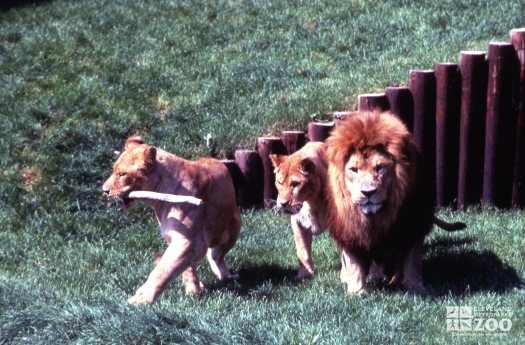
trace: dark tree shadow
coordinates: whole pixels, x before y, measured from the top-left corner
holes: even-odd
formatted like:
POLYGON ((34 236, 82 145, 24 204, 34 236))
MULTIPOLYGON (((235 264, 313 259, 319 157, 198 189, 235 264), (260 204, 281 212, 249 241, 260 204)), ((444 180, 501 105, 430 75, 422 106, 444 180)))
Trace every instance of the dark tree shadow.
POLYGON ((214 284, 206 287, 211 290, 224 290, 232 292, 240 296, 247 296, 256 298, 271 297, 271 290, 272 286, 295 285, 299 283, 294 278, 298 270, 291 268, 287 268, 272 264, 264 264, 262 265, 242 267, 236 273, 238 278, 224 281, 218 281, 214 284))

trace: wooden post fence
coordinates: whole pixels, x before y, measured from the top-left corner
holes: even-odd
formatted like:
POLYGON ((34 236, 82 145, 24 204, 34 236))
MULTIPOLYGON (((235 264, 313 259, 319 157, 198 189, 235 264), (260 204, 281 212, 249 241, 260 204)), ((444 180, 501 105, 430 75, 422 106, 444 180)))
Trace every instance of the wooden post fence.
POLYGON ((390 111, 395 114, 399 116, 404 123, 411 132, 413 131, 414 102, 410 89, 406 87, 387 87, 385 93, 387 98, 390 105, 390 111))
POLYGON ((308 124, 308 137, 310 141, 318 141, 323 142, 327 139, 335 125, 334 122, 312 122, 308 124))
POLYGON ((510 34, 512 43, 516 51, 520 66, 519 67, 518 105, 517 118, 517 124, 515 158, 515 166, 512 195, 512 207, 517 208, 523 208, 525 205, 525 28, 511 30, 510 34))
POLYGON ((459 125, 460 119, 461 87, 461 77, 458 65, 453 63, 439 63, 435 65, 436 87, 436 203, 438 207, 453 205, 457 196, 458 174, 459 125))
MULTIPOLYGON (((425 163, 424 163, 429 172, 431 180, 435 182, 435 152, 436 104, 436 82, 434 70, 411 70, 409 74, 409 86, 414 102, 413 136, 415 141, 422 153, 425 163)), ((429 193, 435 194, 435 183, 429 187, 429 193)))
MULTIPOLYGON (((388 110, 400 117, 412 132, 414 140, 422 153, 425 167, 433 180, 426 192, 434 195, 437 207, 457 204, 461 208, 480 203, 503 208, 525 208, 525 28, 510 31, 511 43, 497 42, 489 44, 488 53, 477 51, 461 51, 458 63, 437 63, 434 70, 413 70, 409 72, 408 87, 394 86, 386 88, 385 93, 363 94, 358 96, 357 111, 388 110)), ((256 207, 276 198, 274 169, 269 158, 269 154, 291 154, 299 149, 308 141, 325 141, 333 128, 346 118, 355 115, 355 110, 333 112, 333 122, 310 122, 306 133, 301 131, 283 131, 281 137, 260 137, 257 142, 257 150, 239 150, 235 152, 235 160, 223 160, 232 175, 239 206, 243 208, 256 207)))
POLYGON ((459 208, 464 208, 468 205, 477 203, 481 200, 483 183, 483 162, 487 88, 488 68, 485 52, 476 51, 465 51, 460 53, 460 61, 459 66, 462 80, 461 93, 461 109, 459 155, 458 192, 457 199, 459 208))
POLYGON ((269 157, 270 154, 287 154, 286 149, 281 139, 277 137, 259 137, 257 143, 257 151, 262 162, 264 179, 263 188, 263 197, 266 204, 277 197, 277 191, 275 185, 275 180, 274 169, 269 157))
POLYGON ((306 137, 305 132, 301 131, 282 131, 281 139, 288 155, 292 154, 300 149, 305 145, 306 141, 306 137))
POLYGON ((514 173, 514 156, 516 124, 516 110, 514 104, 518 73, 516 53, 512 44, 501 42, 489 43, 488 57, 489 61, 489 73, 487 95, 487 105, 484 170, 483 203, 501 207, 509 207, 511 203, 512 188, 514 173))
POLYGON ((221 161, 227 168, 229 172, 232 179, 233 184, 235 191, 236 198, 237 204, 240 208, 241 207, 239 197, 240 190, 243 188, 243 177, 242 173, 239 168, 239 167, 233 159, 223 159, 225 160, 221 160, 221 161))
POLYGON ((388 99, 384 93, 374 93, 372 94, 363 94, 358 96, 358 111, 371 111, 375 110, 384 111, 388 110, 390 107, 388 99))
POLYGON ((263 186, 264 182, 262 162, 256 150, 237 150, 235 153, 235 162, 239 169, 240 176, 236 175, 239 180, 237 183, 239 187, 238 186, 237 198, 239 207, 243 208, 262 207, 263 205, 263 186))

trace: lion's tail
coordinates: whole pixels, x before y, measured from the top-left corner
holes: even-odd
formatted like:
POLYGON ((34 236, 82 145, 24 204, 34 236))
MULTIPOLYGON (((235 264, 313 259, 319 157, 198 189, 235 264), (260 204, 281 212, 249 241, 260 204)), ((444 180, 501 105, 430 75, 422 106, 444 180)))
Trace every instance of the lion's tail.
POLYGON ((462 222, 459 222, 449 223, 440 219, 435 216, 433 218, 433 223, 437 225, 439 227, 447 231, 457 231, 462 230, 466 228, 466 224, 462 222))

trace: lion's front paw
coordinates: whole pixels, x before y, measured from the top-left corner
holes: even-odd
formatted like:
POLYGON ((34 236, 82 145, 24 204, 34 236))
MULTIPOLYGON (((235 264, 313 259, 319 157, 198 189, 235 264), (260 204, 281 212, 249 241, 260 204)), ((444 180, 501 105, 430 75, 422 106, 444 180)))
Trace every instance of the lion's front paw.
POLYGON ((145 305, 153 303, 156 298, 158 294, 157 290, 143 286, 142 287, 138 289, 134 296, 129 299, 127 303, 134 305, 145 305))
POLYGON ((358 296, 362 295, 365 291, 365 285, 359 282, 354 282, 356 283, 347 283, 347 295, 352 296, 358 296))

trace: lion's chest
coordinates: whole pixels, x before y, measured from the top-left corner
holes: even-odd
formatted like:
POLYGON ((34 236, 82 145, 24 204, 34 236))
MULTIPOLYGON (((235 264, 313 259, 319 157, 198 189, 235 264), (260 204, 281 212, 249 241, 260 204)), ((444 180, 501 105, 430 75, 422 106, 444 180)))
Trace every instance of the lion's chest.
POLYGON ((324 212, 317 212, 311 208, 309 204, 305 202, 299 212, 293 216, 298 225, 305 230, 309 231, 313 235, 318 235, 322 233, 326 228, 326 221, 325 217, 324 212))

